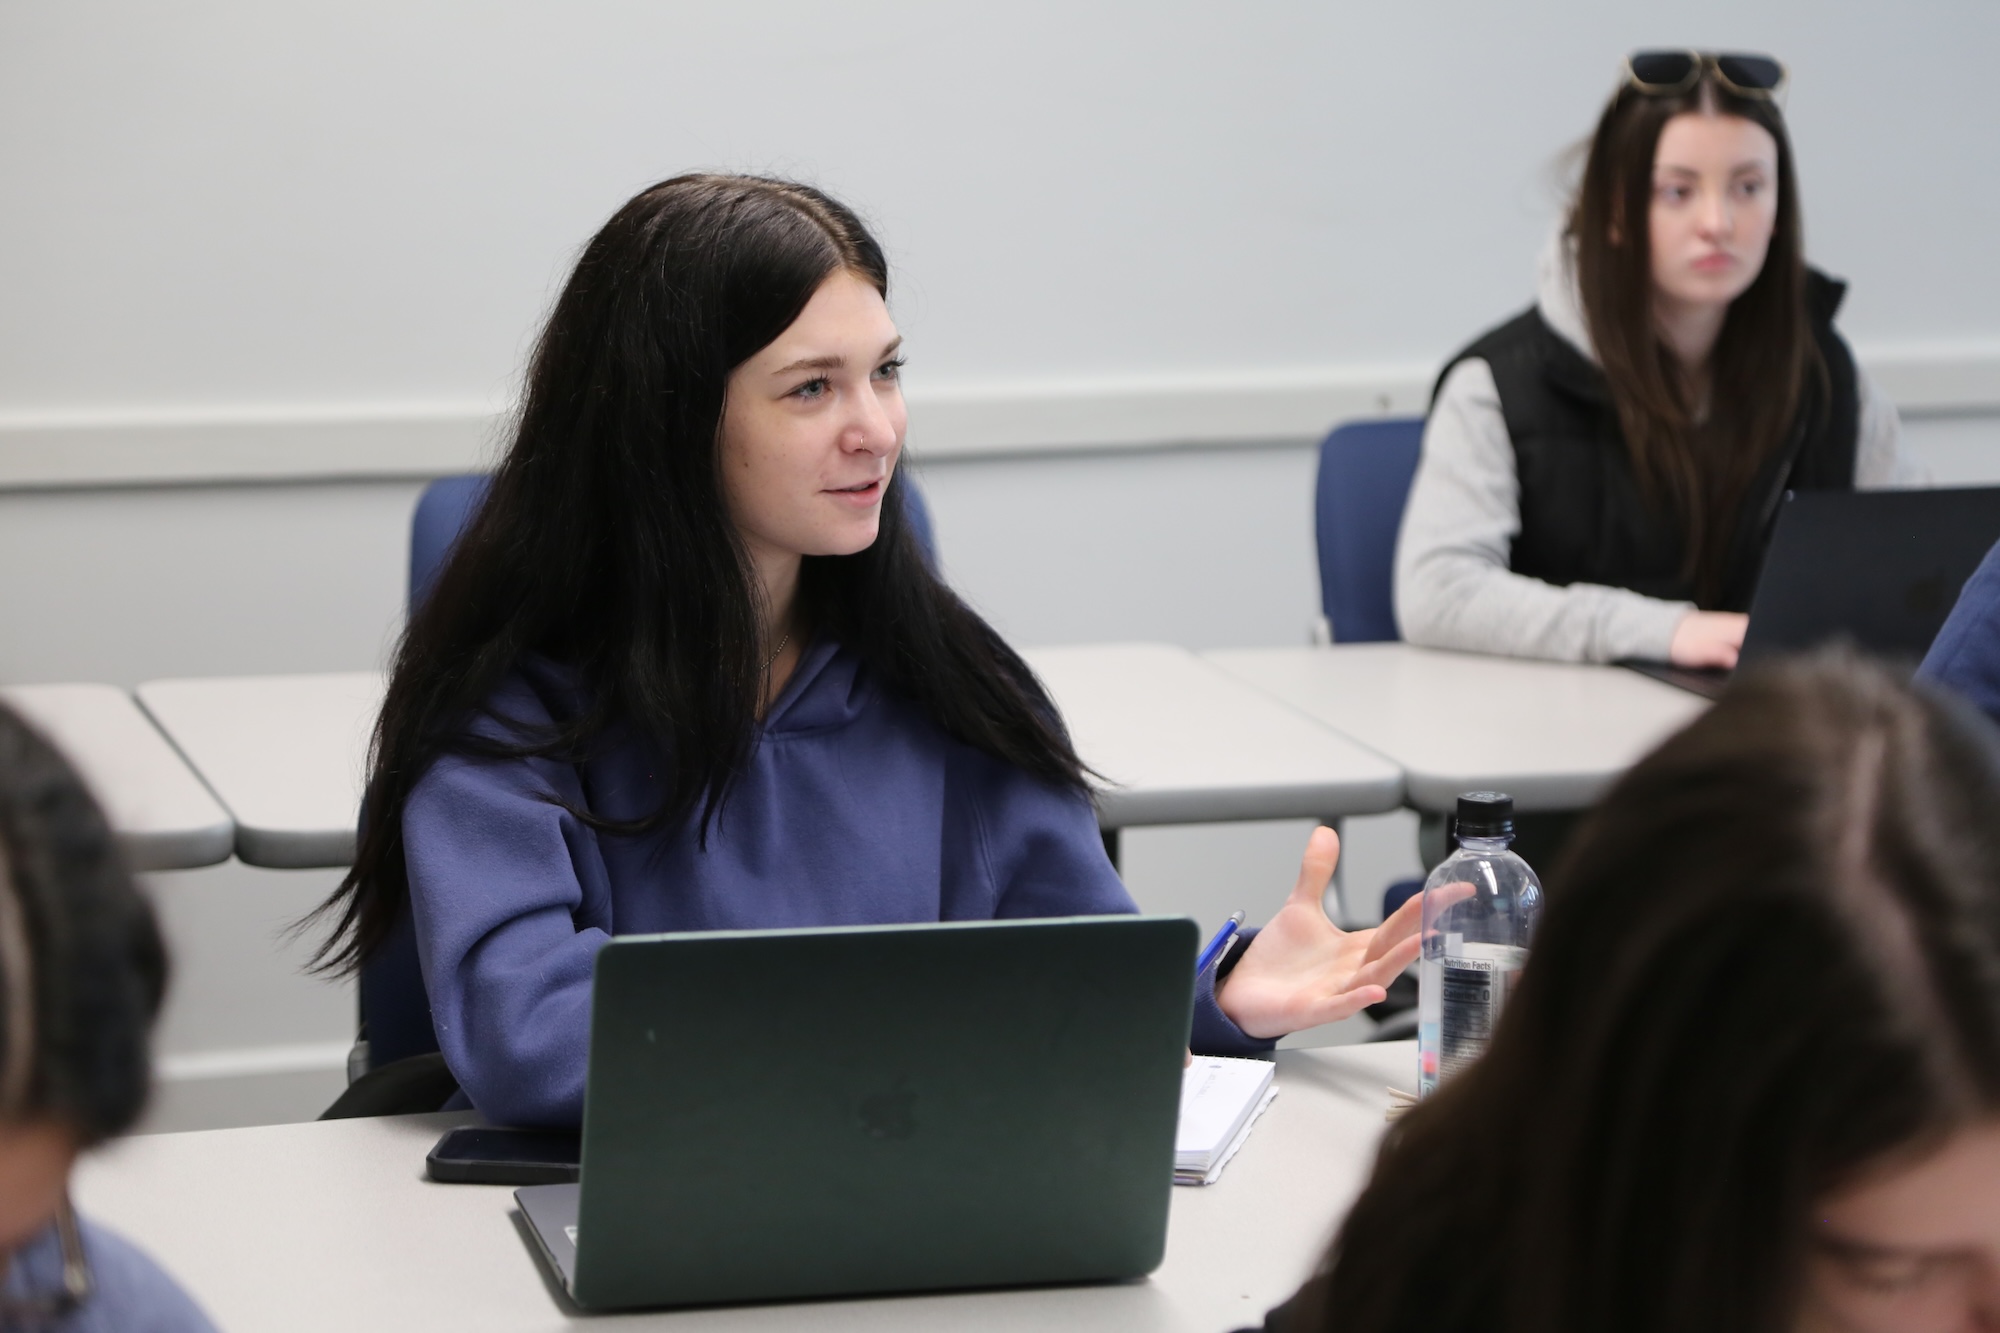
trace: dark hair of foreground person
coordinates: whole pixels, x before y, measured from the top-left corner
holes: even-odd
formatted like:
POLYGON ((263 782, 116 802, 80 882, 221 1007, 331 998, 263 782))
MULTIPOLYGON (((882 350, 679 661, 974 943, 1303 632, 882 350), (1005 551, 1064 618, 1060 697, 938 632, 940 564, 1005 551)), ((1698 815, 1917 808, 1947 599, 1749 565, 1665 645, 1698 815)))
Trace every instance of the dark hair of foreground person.
POLYGON ((1390 1128, 1375 1169, 1314 1279, 1270 1327, 1368 1333, 1425 1329, 1743 1333, 1798 1327, 1822 1201, 2000 1117, 2000 780, 1992 728, 1972 711, 1846 655, 1824 655, 1746 673, 1709 711, 1629 772, 1587 818, 1549 882, 1549 905, 1531 959, 1485 1058, 1390 1128))

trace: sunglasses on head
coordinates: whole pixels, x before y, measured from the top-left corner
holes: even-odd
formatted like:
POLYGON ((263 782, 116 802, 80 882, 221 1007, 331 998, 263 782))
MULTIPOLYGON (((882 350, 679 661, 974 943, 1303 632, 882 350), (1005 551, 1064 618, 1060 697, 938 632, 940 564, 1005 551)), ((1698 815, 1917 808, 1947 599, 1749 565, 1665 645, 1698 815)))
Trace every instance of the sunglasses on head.
POLYGON ((1639 92, 1650 95, 1674 95, 1694 88, 1705 72, 1712 71, 1717 82, 1735 95, 1769 100, 1777 95, 1786 81, 1785 67, 1773 57, 1758 54, 1701 52, 1692 50, 1651 50, 1632 53, 1626 60, 1627 82, 1639 92))

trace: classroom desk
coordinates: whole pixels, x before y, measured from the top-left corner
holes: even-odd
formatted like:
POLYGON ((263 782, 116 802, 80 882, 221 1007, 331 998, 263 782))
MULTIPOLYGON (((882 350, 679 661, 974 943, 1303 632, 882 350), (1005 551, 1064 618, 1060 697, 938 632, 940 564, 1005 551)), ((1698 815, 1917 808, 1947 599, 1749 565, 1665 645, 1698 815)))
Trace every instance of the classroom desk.
MULTIPOLYGON (((1025 655, 1056 696, 1084 759, 1114 781, 1099 801, 1102 826, 1336 816, 1393 810, 1402 799, 1402 778, 1394 765, 1221 673, 1183 649, 1157 644, 1115 644, 1037 649, 1025 655)), ((384 688, 380 673, 155 681, 139 686, 139 700, 236 817, 236 854, 248 864, 275 867, 342 866, 352 859, 367 740, 384 688)))
POLYGON ((1209 665, 1185 649, 1155 642, 1036 648, 1023 654, 1056 699, 1080 756, 1112 782, 1099 791, 1099 820, 1106 830, 1132 826, 1371 814, 1397 808, 1403 796, 1402 774, 1393 764, 1341 735, 1327 730, 1209 665))
POLYGON ((64 753, 92 790, 132 867, 141 871, 190 868, 215 864, 229 858, 236 834, 230 816, 123 689, 101 684, 49 684, 0 687, 0 696, 64 753))
POLYGON ((1505 790, 1523 811, 1580 809, 1590 804, 1638 758, 1706 708, 1705 699, 1622 668, 1534 661, 1430 650, 1397 642, 1341 646, 1214 651, 1203 655, 1213 665, 1376 751, 1403 768, 1408 805, 1425 812, 1449 812, 1461 792, 1483 789, 1505 790))
POLYGON ((236 855, 247 864, 277 868, 341 867, 351 862, 369 738, 384 688, 380 672, 167 680, 141 684, 138 700, 236 818, 236 855))
POLYGON ((424 1155, 443 1128, 469 1119, 460 1113, 131 1137, 84 1161, 73 1187, 80 1210, 137 1240, 182 1281, 224 1329, 317 1330, 548 1330, 598 1325, 739 1333, 794 1329, 1119 1330, 1123 1333, 1216 1333, 1257 1322, 1304 1278, 1369 1170, 1388 1101, 1383 1085, 1414 1086, 1413 1042, 1279 1053, 1279 1095, 1216 1186, 1173 1190, 1166 1260, 1148 1280, 1118 1284, 735 1307, 615 1317, 578 1315, 547 1279, 505 1187, 432 1184, 422 1179, 424 1155))

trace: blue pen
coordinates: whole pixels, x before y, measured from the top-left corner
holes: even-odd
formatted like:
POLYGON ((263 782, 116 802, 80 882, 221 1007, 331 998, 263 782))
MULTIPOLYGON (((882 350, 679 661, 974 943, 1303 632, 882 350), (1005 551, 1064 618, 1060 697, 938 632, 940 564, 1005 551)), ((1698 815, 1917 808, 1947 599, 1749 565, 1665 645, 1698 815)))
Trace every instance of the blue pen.
POLYGON ((1196 977, 1200 976, 1216 963, 1234 940, 1245 918, 1243 911, 1234 912, 1200 954, 1196 966, 1196 977))

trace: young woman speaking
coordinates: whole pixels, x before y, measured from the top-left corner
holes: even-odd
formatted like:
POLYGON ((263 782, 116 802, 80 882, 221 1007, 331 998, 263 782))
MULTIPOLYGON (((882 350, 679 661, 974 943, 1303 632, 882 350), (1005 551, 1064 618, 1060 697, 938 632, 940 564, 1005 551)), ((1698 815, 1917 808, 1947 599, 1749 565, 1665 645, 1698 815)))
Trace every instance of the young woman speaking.
MULTIPOLYGON (((747 176, 681 176, 639 193, 586 246, 534 354, 517 432, 483 505, 405 633, 381 716, 356 863, 328 906, 339 924, 327 947, 334 966, 359 963, 401 930, 413 930, 441 1051, 473 1104, 498 1122, 561 1124, 581 1119, 593 957, 612 934, 1131 912, 1135 907, 1103 851, 1082 767, 1051 701, 1018 655, 938 579, 918 548, 895 489, 906 421, 884 254, 853 212, 807 186, 747 176)), ((1265 1048, 1280 1033, 1344 1017, 1375 1001, 1416 954, 1414 910, 1373 931, 1339 932, 1319 906, 1337 854, 1331 830, 1311 841, 1296 889, 1220 983, 1208 972, 1197 995, 1193 1045, 1215 1053, 1265 1048)))

